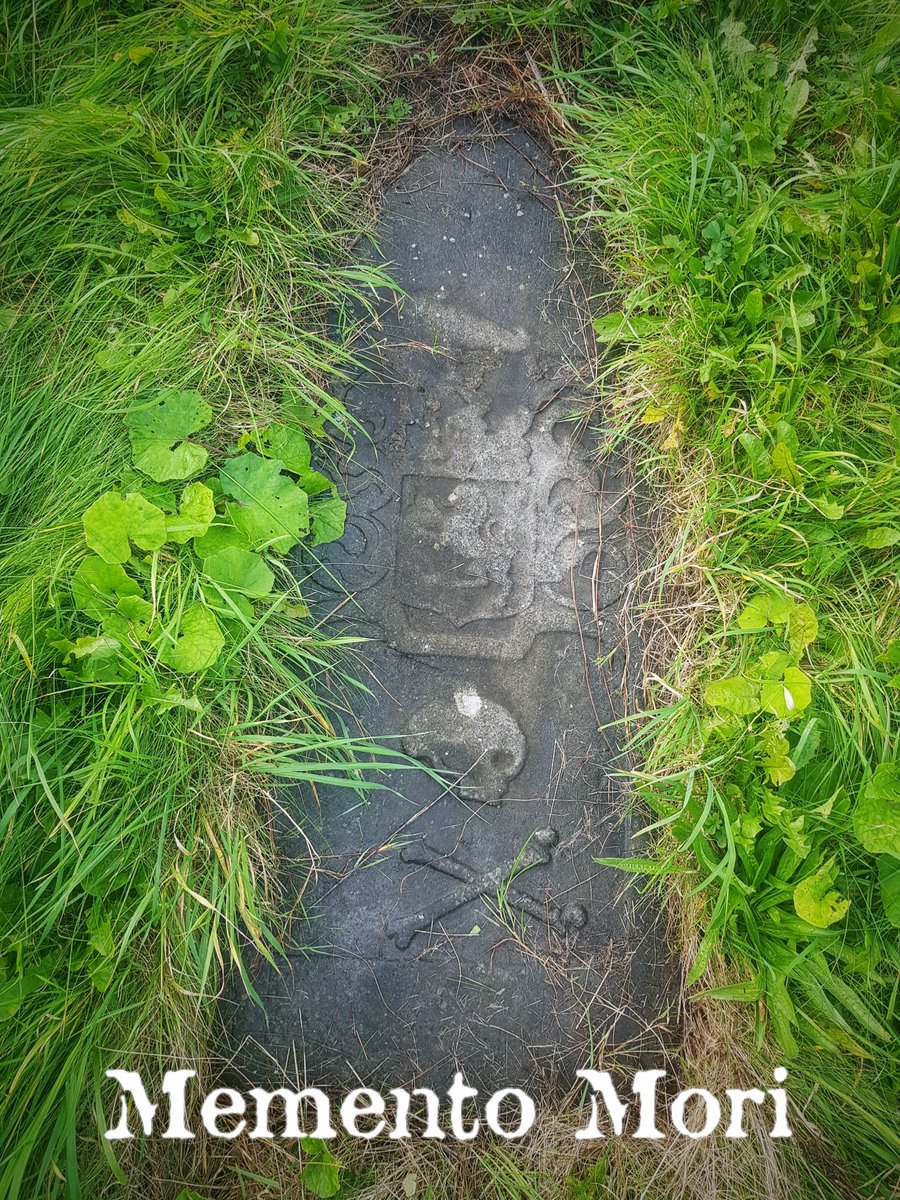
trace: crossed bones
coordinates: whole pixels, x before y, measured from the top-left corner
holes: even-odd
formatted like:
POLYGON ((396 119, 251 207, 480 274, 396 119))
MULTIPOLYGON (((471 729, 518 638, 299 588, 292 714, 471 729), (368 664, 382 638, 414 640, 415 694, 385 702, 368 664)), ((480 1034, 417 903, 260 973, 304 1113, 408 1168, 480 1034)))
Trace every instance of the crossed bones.
POLYGON ((519 888, 514 882, 520 874, 532 867, 549 864, 558 841, 558 833, 552 829, 540 829, 533 834, 520 854, 511 862, 480 874, 454 854, 445 854, 430 844, 423 838, 420 843, 405 847, 399 853, 404 863, 429 867, 461 883, 462 887, 453 891, 424 908, 399 927, 387 932, 399 950, 406 950, 417 933, 427 931, 461 906, 483 895, 502 891, 508 904, 539 920, 548 920, 550 925, 560 933, 572 932, 583 927, 589 919, 586 910, 579 904, 554 905, 541 902, 519 888))

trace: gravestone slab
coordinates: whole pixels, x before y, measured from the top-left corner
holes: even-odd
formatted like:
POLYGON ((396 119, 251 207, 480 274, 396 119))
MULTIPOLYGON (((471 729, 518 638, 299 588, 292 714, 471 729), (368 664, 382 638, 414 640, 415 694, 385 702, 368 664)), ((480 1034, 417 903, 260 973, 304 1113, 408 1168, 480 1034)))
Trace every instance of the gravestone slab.
POLYGON ((404 750, 441 773, 442 781, 420 771, 394 771, 366 801, 344 789, 325 789, 296 816, 320 856, 318 875, 302 899, 308 920, 294 927, 299 950, 280 974, 264 969, 256 984, 266 1009, 243 1005, 232 1025, 314 1084, 359 1080, 374 1086, 449 1082, 456 1067, 482 1087, 568 1084, 600 1044, 637 1035, 656 1013, 660 973, 624 874, 597 866, 595 857, 634 853, 623 798, 611 773, 616 738, 598 730, 617 716, 624 658, 622 606, 635 569, 624 474, 614 462, 595 472, 588 442, 577 434, 575 380, 592 350, 545 153, 523 130, 505 123, 487 138, 464 126, 417 159, 387 194, 371 258, 385 263, 402 292, 381 295, 367 350, 369 366, 348 391, 346 404, 370 436, 358 439, 346 479, 350 512, 344 539, 323 549, 322 564, 304 563, 305 589, 322 612, 338 609, 329 626, 371 638, 359 653, 371 697, 347 697, 363 729, 374 736, 400 736, 404 750))

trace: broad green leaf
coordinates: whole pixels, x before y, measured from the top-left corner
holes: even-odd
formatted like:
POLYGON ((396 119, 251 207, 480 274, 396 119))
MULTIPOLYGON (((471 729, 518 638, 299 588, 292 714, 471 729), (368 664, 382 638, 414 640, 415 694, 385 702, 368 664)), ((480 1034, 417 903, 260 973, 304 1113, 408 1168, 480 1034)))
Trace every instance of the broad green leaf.
POLYGON ((189 539, 201 537, 206 533, 215 517, 215 507, 213 493, 206 485, 200 482, 192 482, 183 489, 178 515, 168 521, 168 535, 171 540, 180 544, 186 543, 189 539))
POLYGON ((215 663, 224 645, 224 639, 215 616, 207 607, 199 603, 195 603, 183 611, 175 643, 167 645, 160 655, 160 661, 180 673, 195 673, 206 669, 215 663))
POLYGON ((790 747, 787 739, 779 733, 777 727, 770 727, 765 730, 760 742, 762 753, 762 761, 770 782, 776 786, 780 786, 793 778, 796 772, 796 767, 789 754, 790 747))
POLYGON ((245 534, 230 523, 223 520, 216 520, 204 535, 195 539, 193 548, 202 559, 226 549, 233 548, 244 550, 249 550, 249 541, 245 534))
POLYGON ((125 418, 130 434, 135 467, 158 482, 173 479, 184 479, 202 469, 209 456, 204 448, 187 440, 189 436, 208 425, 212 416, 212 411, 197 391, 166 388, 150 401, 133 405, 125 418))
POLYGON ((335 1196, 340 1189, 340 1177, 341 1165, 339 1161, 331 1152, 323 1140, 311 1138, 301 1138, 301 1146, 303 1157, 303 1167, 301 1173, 302 1182, 306 1189, 314 1195, 325 1200, 335 1196))
POLYGON ((143 624, 147 624, 153 616, 153 604, 140 595, 128 595, 119 600, 116 606, 117 613, 128 621, 143 624))
POLYGON ((790 448, 783 442, 777 442, 771 454, 773 468, 776 474, 794 486, 799 487, 801 480, 790 448))
POLYGON ((753 631, 764 629, 768 623, 783 624, 788 620, 793 604, 791 597, 777 592, 767 592, 754 595, 737 618, 737 624, 742 630, 753 631))
POLYGON ((760 321, 763 311, 763 296, 760 288, 754 288, 745 295, 743 304, 745 316, 752 325, 756 325, 760 321))
POLYGON ((815 507, 827 520, 834 521, 838 520, 845 514, 845 507, 827 496, 811 497, 810 501, 815 507))
POLYGON ((109 563, 99 557, 89 556, 80 563, 71 580, 71 588, 74 602, 78 608, 93 617, 102 618, 123 597, 139 597, 142 589, 125 571, 119 563, 109 563))
POLYGON ((280 460, 284 467, 293 473, 302 475, 309 470, 311 462, 311 448, 305 435, 299 430, 290 428, 282 424, 274 424, 259 432, 255 439, 260 452, 269 458, 280 460))
POLYGON ((871 853, 880 854, 885 853, 900 857, 900 765, 892 762, 878 764, 870 780, 860 789, 853 818, 854 831, 865 849, 871 853))
POLYGON ((787 621, 787 631, 790 648, 795 657, 799 657, 803 650, 814 641, 818 633, 818 623, 815 614, 810 606, 804 602, 797 602, 790 610, 787 621))
POLYGON ((246 453, 225 463, 219 476, 223 492, 237 502, 227 504, 227 514, 234 525, 247 536, 251 549, 265 549, 284 553, 292 548, 309 528, 308 498, 306 492, 281 471, 281 460, 268 460, 252 453, 246 453))
POLYGON ((314 547, 321 544, 337 540, 343 535, 347 510, 346 504, 336 493, 323 500, 314 500, 310 507, 310 513, 312 537, 309 544, 314 547))
POLYGON ((900 928, 900 859, 890 854, 884 854, 879 857, 878 866, 879 887, 883 908, 888 919, 894 927, 900 928))
POLYGON ((129 493, 124 499, 118 492, 108 492, 92 504, 82 517, 87 544, 107 563, 123 563, 131 554, 130 541, 145 550, 156 550, 165 543, 167 536, 165 513, 136 493, 129 493))
POLYGON ((882 549, 891 547, 900 542, 900 530, 894 526, 881 526, 868 530, 859 536, 857 540, 863 547, 871 549, 882 549))
POLYGON ((111 917, 96 905, 90 909, 87 918, 87 925, 90 936, 90 946, 97 953, 104 957, 112 957, 116 952, 116 947, 112 932, 112 926, 111 917))
POLYGON ((203 559, 203 569, 208 576, 227 590, 240 592, 253 597, 262 597, 271 593, 276 577, 260 556, 249 551, 231 547, 222 550, 203 559))
POLYGON ((154 55, 155 51, 153 47, 142 45, 129 47, 127 54, 130 61, 135 65, 139 65, 149 58, 154 55))
POLYGON ((833 858, 826 862, 814 873, 797 884, 793 890, 793 906, 797 916, 817 928, 827 928, 843 918, 849 909, 850 901, 841 897, 832 887, 839 873, 833 858))
POLYGON ((706 686, 705 700, 708 705, 739 715, 749 715, 758 711, 760 706, 760 694, 759 685, 741 677, 713 681, 706 686))
POLYGON ((772 679, 762 680, 760 692, 760 707, 782 719, 790 719, 800 714, 809 705, 811 698, 811 681, 803 671, 796 667, 786 667, 782 680, 772 679))
POLYGON ((669 410, 654 404, 649 404, 642 415, 641 422, 642 425, 651 425, 660 423, 669 416, 669 410))
POLYGON ((900 638, 895 638, 890 641, 884 651, 878 657, 876 661, 882 663, 889 665, 896 666, 900 665, 900 638))
POLYGON ((763 481, 769 479, 773 472, 773 463, 768 451, 760 438, 748 431, 739 434, 738 440, 750 459, 751 471, 754 480, 763 481))

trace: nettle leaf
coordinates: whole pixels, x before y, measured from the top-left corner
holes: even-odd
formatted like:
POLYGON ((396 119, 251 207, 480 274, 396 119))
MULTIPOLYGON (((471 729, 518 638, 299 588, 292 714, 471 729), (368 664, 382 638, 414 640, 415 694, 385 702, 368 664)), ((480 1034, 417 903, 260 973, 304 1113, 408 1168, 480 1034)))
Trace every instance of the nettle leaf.
POLYGON ((213 494, 209 487, 199 482, 187 484, 182 493, 180 506, 177 516, 168 521, 168 536, 174 542, 183 544, 192 538, 202 537, 207 531, 215 518, 215 506, 213 494))
POLYGON ((206 463, 208 455, 204 448, 187 440, 189 436, 208 425, 212 417, 212 411, 197 391, 166 388, 151 401, 132 406, 125 419, 130 434, 135 466, 157 482, 174 479, 185 479, 201 470, 206 463))
POLYGON ((790 719, 800 714, 811 702, 811 681, 807 675, 797 667, 789 666, 784 669, 783 679, 766 679, 762 681, 760 692, 760 704, 763 709, 782 719, 790 719))
POLYGON ((204 604, 196 603, 186 609, 182 614, 175 643, 167 646, 160 655, 160 661, 180 673, 195 673, 205 670, 216 662, 224 645, 224 638, 214 614, 204 604))
POLYGON ((845 916, 850 906, 850 901, 841 897, 832 887, 838 875, 838 869, 833 858, 827 861, 814 873, 796 885, 793 891, 793 907, 798 917, 815 927, 822 929, 830 927, 845 916))
POLYGON ((310 507, 312 537, 309 544, 314 547, 324 543, 335 541, 343 535, 346 521, 347 505, 334 490, 332 495, 322 500, 314 500, 310 507))
POLYGON ((747 631, 761 631, 770 623, 778 625, 788 621, 794 603, 791 598, 782 593, 768 592, 754 595, 737 618, 738 628, 747 631))
POLYGON ((878 861, 878 871, 880 895, 885 913, 888 919, 894 927, 900 928, 900 859, 888 854, 882 854, 878 861))
POLYGON ((742 677, 733 677, 726 679, 710 682, 705 689, 705 702, 713 707, 720 708, 737 715, 751 715, 760 709, 760 690, 759 685, 742 677))
POLYGON ((71 580, 71 589, 74 602, 80 610, 95 618, 102 618, 123 598, 139 597, 141 593, 140 585, 128 575, 119 563, 109 563, 99 557, 89 556, 80 563, 71 580))
POLYGON ((264 549, 285 553, 295 545, 309 529, 309 506, 306 492, 281 471, 281 460, 268 460, 250 452, 228 461, 222 468, 219 477, 223 492, 237 502, 227 504, 227 514, 234 526, 247 536, 251 549, 264 549))
POLYGON ((880 526, 868 530, 857 538, 858 543, 867 549, 883 549, 891 547, 900 542, 900 531, 894 526, 880 526))
POLYGON ((874 854, 886 853, 900 857, 900 764, 888 762, 879 764, 870 779, 860 790, 853 818, 854 832, 865 849, 874 854))
POLYGON ((798 658, 806 647, 814 641, 818 634, 818 621, 811 607, 804 602, 797 602, 790 610, 787 621, 787 631, 789 643, 792 653, 798 658))
POLYGON ((206 575, 227 590, 240 592, 246 595, 259 598, 270 594, 275 581, 275 576, 260 556, 246 550, 230 547, 204 558, 203 568, 206 575))
POLYGON ((124 498, 118 492, 108 492, 92 504, 82 517, 87 544, 107 563, 121 563, 127 561, 131 553, 130 541, 145 550, 157 550, 167 541, 166 517, 163 511, 136 493, 130 493, 124 498))

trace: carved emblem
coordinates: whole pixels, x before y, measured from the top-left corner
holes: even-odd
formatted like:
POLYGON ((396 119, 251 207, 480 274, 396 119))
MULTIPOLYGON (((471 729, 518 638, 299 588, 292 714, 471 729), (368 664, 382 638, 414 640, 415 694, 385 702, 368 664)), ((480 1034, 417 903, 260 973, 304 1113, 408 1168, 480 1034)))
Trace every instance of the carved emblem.
POLYGON ((509 784, 521 771, 525 761, 526 741, 518 722, 503 705, 482 696, 472 687, 456 691, 451 702, 431 701, 410 718, 410 731, 403 741, 404 751, 439 770, 450 772, 459 779, 454 789, 463 799, 496 805, 506 794, 509 784))
POLYGON ((519 855, 511 861, 480 872, 467 864, 455 853, 445 854, 423 839, 420 843, 403 848, 399 855, 404 863, 428 867, 458 882, 461 886, 428 905, 399 926, 387 932, 399 950, 407 949, 417 934, 425 932, 462 906, 483 895, 501 897, 505 904, 548 924, 560 934, 573 934, 587 923, 588 915, 583 906, 576 904, 559 905, 538 899, 522 889, 518 880, 533 867, 550 864, 559 838, 554 829, 543 829, 535 832, 519 855))

